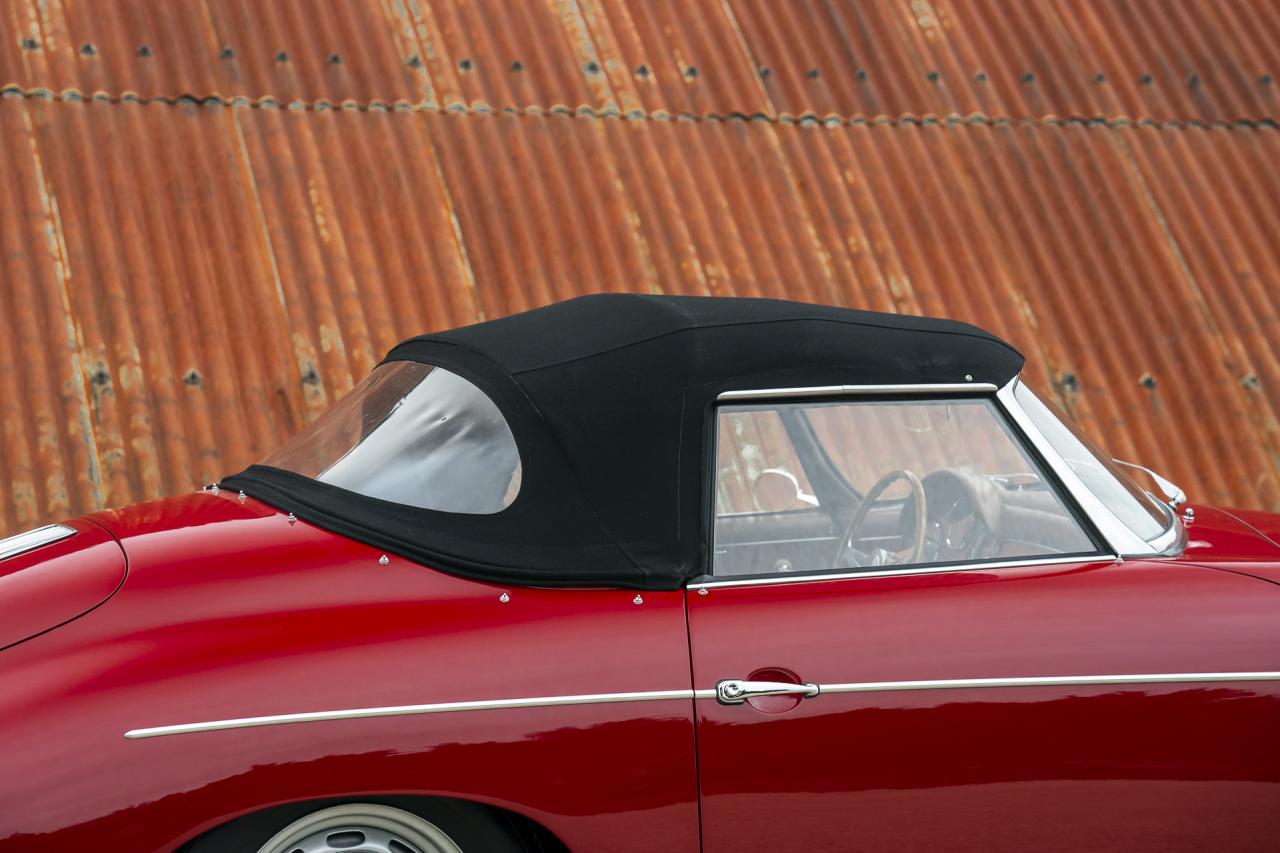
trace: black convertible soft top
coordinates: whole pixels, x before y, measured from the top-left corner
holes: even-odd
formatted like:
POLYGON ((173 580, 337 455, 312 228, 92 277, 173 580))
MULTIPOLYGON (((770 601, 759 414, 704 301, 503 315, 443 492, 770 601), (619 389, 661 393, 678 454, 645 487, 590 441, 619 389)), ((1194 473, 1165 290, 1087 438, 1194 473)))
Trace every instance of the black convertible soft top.
POLYGON ((673 589, 706 570, 705 540, 709 514, 713 410, 718 394, 732 390, 839 385, 977 382, 1003 385, 1019 373, 1024 359, 1013 347, 980 329, 955 321, 867 312, 777 300, 610 294, 582 297, 504 318, 410 339, 392 349, 385 362, 408 360, 440 366, 469 379, 490 395, 511 426, 523 465, 521 489, 510 507, 489 516, 441 512, 382 501, 275 468, 254 465, 222 483, 320 526, 455 575, 503 584, 673 589))

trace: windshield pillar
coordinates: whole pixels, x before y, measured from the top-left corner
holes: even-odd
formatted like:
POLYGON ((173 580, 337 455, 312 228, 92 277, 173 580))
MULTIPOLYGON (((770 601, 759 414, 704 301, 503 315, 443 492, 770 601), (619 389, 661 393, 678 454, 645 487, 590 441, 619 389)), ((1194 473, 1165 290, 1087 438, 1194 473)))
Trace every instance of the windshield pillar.
POLYGON ((1113 471, 1106 462, 1076 438, 1069 449, 1061 437, 1055 442, 1041 425, 1049 426, 1045 419, 1053 419, 1064 434, 1072 432, 1045 404, 1033 395, 1029 399, 1038 409, 1030 412, 1023 402, 1032 392, 1016 377, 997 392, 997 400, 1011 420, 1020 428, 1117 556, 1151 556, 1177 554, 1186 542, 1186 531, 1173 512, 1158 501, 1152 501, 1159 509, 1144 506, 1134 494, 1146 494, 1122 473, 1113 471), (1092 489, 1082 474, 1086 469, 1094 474, 1095 485, 1092 489), (1096 485, 1113 480, 1116 488, 1102 491, 1096 485))

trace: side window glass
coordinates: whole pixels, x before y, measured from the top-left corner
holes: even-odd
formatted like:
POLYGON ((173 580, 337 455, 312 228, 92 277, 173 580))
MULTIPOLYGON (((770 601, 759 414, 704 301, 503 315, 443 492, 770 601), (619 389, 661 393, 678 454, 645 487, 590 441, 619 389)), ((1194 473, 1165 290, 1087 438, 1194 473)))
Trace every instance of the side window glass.
POLYGON ((793 570, 797 565, 807 565, 801 540, 818 540, 831 535, 829 518, 822 512, 799 453, 776 408, 736 408, 719 410, 717 433, 716 519, 714 572, 747 575, 793 570), (780 535, 786 537, 784 542, 776 541, 780 535))
POLYGON ((717 515, 726 515, 781 512, 806 509, 817 504, 806 474, 776 410, 749 410, 721 413, 718 447, 718 472, 716 497, 717 515))
POLYGON ((713 574, 725 576, 940 564, 1097 553, 1095 546, 990 399, 952 399, 771 403, 720 407, 717 420, 716 514, 713 533, 713 574))

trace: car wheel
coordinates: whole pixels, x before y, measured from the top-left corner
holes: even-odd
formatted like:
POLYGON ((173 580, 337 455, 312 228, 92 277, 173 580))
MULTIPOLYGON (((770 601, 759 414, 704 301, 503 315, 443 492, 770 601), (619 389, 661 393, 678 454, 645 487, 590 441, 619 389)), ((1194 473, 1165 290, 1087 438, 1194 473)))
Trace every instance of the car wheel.
POLYGON ((311 813, 286 826, 259 849, 259 853, 369 853, 463 853, 462 849, 438 826, 410 812, 382 805, 357 803, 336 806, 311 813))
POLYGON ((526 849, 511 825, 496 811, 477 804, 448 800, 396 798, 380 803, 365 802, 296 804, 251 815, 217 828, 182 849, 188 853, 320 853, 474 853, 480 851, 499 853, 520 853, 526 849))

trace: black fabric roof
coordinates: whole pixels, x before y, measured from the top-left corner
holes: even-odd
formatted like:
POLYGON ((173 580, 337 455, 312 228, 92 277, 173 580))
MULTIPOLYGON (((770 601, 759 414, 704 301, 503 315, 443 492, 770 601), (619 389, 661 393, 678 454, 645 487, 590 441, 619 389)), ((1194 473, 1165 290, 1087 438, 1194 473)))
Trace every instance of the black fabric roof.
POLYGON ((469 379, 491 395, 512 426, 523 464, 521 491, 509 508, 491 515, 465 515, 412 508, 373 499, 273 468, 253 466, 223 483, 326 528, 451 573, 497 583, 542 586, 610 586, 671 590, 705 571, 712 415, 717 395, 727 390, 855 384, 961 383, 971 375, 974 381, 1003 385, 1020 371, 1024 358, 1008 344, 973 326, 953 321, 866 312, 778 300, 609 294, 582 297, 501 319, 410 339, 392 349, 385 361, 411 360, 441 366, 469 379))

